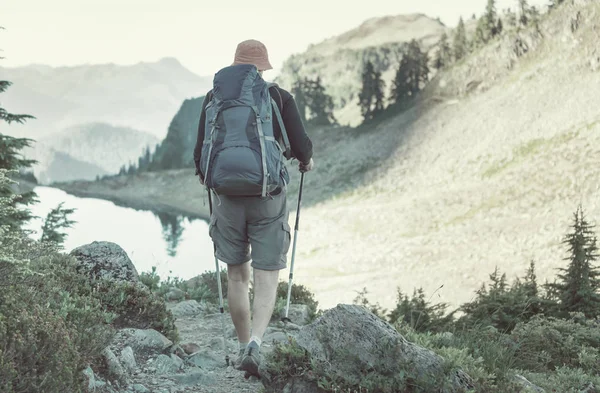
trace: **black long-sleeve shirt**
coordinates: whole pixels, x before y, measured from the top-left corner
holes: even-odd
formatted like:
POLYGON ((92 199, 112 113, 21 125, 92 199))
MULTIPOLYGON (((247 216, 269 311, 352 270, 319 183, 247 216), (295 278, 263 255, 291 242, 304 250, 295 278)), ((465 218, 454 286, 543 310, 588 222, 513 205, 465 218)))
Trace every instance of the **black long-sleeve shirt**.
MULTIPOLYGON (((313 155, 313 149, 312 142, 307 134, 300 114, 296 103, 292 95, 284 89, 277 86, 270 87, 271 96, 280 110, 283 122, 287 132, 292 156, 302 163, 308 163, 313 155)), ((210 99, 212 91, 209 91, 205 97, 198 126, 198 131, 197 142, 194 151, 194 160, 196 167, 196 173, 201 175, 200 166, 201 156, 205 133, 205 126, 206 114, 205 109, 210 99)), ((274 113, 272 114, 274 134, 278 141, 281 137, 281 129, 274 113)))

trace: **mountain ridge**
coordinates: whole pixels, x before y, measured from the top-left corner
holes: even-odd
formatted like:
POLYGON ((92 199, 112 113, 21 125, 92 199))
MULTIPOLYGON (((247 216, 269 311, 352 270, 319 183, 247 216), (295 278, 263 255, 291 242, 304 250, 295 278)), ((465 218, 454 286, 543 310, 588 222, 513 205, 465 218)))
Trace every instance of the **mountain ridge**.
POLYGON ((4 79, 10 80, 13 84, 3 95, 3 103, 15 113, 28 113, 34 115, 37 119, 10 128, 6 132, 35 138, 54 133, 79 124, 97 122, 104 122, 120 127, 128 127, 151 133, 159 138, 165 135, 172 116, 184 99, 206 93, 211 84, 212 76, 198 76, 186 68, 176 58, 166 57, 154 62, 140 62, 130 65, 117 65, 113 63, 54 67, 41 65, 32 65, 21 67, 0 67, 4 79))

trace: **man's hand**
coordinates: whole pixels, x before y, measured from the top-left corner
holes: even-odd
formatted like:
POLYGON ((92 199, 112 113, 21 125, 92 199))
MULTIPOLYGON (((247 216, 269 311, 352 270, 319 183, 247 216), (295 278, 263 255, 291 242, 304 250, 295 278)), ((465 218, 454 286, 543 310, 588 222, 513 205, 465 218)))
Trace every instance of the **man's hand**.
POLYGON ((314 162, 312 157, 308 163, 299 163, 299 169, 301 173, 307 172, 312 170, 314 166, 314 162))

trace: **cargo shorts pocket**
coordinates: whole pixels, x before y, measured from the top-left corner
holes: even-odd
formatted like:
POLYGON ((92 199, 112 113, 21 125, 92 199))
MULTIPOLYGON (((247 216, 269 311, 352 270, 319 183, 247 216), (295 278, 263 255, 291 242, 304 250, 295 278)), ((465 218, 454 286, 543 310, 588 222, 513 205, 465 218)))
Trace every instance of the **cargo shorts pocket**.
POLYGON ((209 223, 209 225, 208 229, 209 235, 214 242, 215 239, 215 233, 216 229, 217 219, 216 217, 212 217, 209 223))

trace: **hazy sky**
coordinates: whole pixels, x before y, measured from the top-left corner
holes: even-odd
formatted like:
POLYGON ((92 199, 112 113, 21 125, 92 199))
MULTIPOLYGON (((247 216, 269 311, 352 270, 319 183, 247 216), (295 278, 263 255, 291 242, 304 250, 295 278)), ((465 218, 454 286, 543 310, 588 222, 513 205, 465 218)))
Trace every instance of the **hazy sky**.
MULTIPOLYGON (((132 64, 142 61, 155 61, 163 57, 174 57, 196 74, 211 75, 221 67, 231 63, 236 44, 240 41, 249 38, 259 39, 267 45, 273 66, 277 69, 289 55, 304 51, 308 45, 356 27, 370 17, 411 13, 423 13, 432 17, 439 17, 446 25, 455 26, 460 16, 469 17, 474 13, 481 15, 487 0, 261 0, 253 2, 246 0, 20 0, 0 0, 0 23, 6 30, 0 30, 0 46, 6 59, 0 61, 0 65, 7 67, 38 63, 56 66, 103 63, 132 64)), ((516 8, 517 0, 497 0, 497 9, 516 8)), ((534 0, 531 4, 546 4, 549 0, 534 0)))

